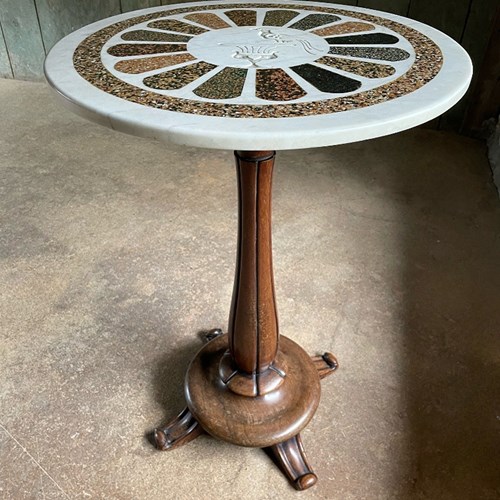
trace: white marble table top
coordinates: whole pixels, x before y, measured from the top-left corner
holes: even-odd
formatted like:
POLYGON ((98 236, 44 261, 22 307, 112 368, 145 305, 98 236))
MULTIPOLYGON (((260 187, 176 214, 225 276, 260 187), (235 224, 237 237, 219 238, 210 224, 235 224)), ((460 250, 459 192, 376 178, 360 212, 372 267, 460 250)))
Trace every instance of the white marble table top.
POLYGON ((305 1, 283 3, 278 0, 252 2, 227 0, 179 4, 140 10, 102 20, 74 32, 56 44, 47 57, 45 64, 46 79, 67 105, 85 117, 122 132, 193 146, 224 149, 257 150, 297 149, 346 143, 382 136, 410 128, 437 117, 456 103, 466 93, 472 74, 472 64, 466 52, 452 39, 433 28, 408 18, 363 8, 305 1))

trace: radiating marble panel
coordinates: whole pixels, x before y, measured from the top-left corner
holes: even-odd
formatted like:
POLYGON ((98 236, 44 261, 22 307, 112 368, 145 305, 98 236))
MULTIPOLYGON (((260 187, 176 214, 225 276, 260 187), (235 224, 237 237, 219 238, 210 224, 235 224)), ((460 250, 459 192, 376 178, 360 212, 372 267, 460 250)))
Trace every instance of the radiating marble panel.
POLYGON ((184 16, 185 19, 189 20, 208 27, 214 29, 223 29, 231 26, 219 16, 213 13, 200 12, 202 13, 195 13, 184 16))
POLYGON ((195 58, 191 55, 187 53, 179 54, 155 57, 123 60, 118 62, 114 67, 117 70, 124 73, 133 74, 138 74, 166 67, 175 65, 194 60, 195 58))
POLYGON ((305 80, 322 92, 333 93, 345 93, 355 91, 361 87, 361 82, 357 80, 346 77, 323 68, 318 67, 310 64, 305 64, 290 68, 305 80))
POLYGON ((391 76, 396 72, 395 68, 389 65, 373 63, 364 61, 353 60, 333 57, 325 56, 315 62, 348 72, 357 74, 366 78, 383 78, 391 76))
POLYGON ((163 53, 179 52, 186 51, 187 47, 185 44, 118 44, 108 49, 108 53, 113 56, 118 57, 133 56, 163 53))
POLYGON ((338 24, 318 29, 311 32, 319 36, 339 35, 349 33, 368 31, 374 30, 375 26, 371 24, 367 23, 359 22, 345 22, 347 23, 338 24))
POLYGON ((230 19, 238 26, 256 26, 256 11, 252 10, 233 10, 231 11, 226 11, 225 15, 230 19))
POLYGON ((193 91, 198 96, 209 99, 232 99, 240 96, 242 92, 247 74, 248 69, 238 68, 225 68, 214 76, 202 84, 193 91))
POLYGON ((161 90, 175 90, 183 87, 194 81, 215 68, 217 66, 204 62, 193 63, 193 64, 155 75, 144 79, 144 84, 151 88, 161 90))
POLYGON ((148 24, 148 27, 156 29, 196 35, 201 34, 207 31, 206 29, 199 27, 173 19, 166 19, 154 21, 148 24))
POLYGON ((310 14, 297 22, 288 27, 295 29, 307 30, 327 24, 335 22, 341 19, 337 16, 329 14, 310 14))
POLYGON ((386 45, 395 44, 399 42, 399 38, 393 35, 385 33, 372 33, 368 34, 358 34, 347 36, 341 36, 329 38, 325 39, 329 44, 336 45, 362 45, 375 44, 386 45))
POLYGON ((271 10, 266 13, 264 18, 263 25, 266 26, 282 26, 286 24, 299 15, 299 13, 294 11, 286 10, 271 10))
POLYGON ((258 69, 256 73, 256 96, 262 99, 273 101, 288 101, 298 99, 305 96, 306 93, 298 83, 293 80, 290 76, 281 69, 258 69))
POLYGON ((129 31, 123 34, 121 37, 123 40, 132 41, 144 41, 167 42, 188 42, 192 37, 185 35, 180 35, 171 33, 167 33, 157 32, 146 30, 138 30, 134 31, 129 31))
POLYGON ((332 47, 328 52, 331 54, 354 57, 392 61, 399 61, 408 59, 410 55, 407 51, 396 48, 372 47, 332 47))

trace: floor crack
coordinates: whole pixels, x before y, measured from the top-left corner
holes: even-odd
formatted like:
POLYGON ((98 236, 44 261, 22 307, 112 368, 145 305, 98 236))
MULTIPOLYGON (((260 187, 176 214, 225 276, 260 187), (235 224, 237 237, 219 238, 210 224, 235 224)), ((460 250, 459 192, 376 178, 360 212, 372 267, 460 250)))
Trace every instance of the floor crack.
POLYGON ((36 465, 55 485, 64 495, 68 500, 70 497, 47 471, 29 452, 0 422, 0 428, 23 450, 36 465))

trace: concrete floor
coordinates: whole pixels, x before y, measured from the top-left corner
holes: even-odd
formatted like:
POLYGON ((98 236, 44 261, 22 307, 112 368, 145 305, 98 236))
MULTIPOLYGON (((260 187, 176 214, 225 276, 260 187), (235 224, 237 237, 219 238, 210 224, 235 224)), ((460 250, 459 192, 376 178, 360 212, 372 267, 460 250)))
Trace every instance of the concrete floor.
POLYGON ((175 415, 183 406, 182 380, 187 364, 201 344, 197 331, 226 325, 232 288, 236 223, 236 188, 231 153, 167 146, 113 132, 79 118, 57 105, 45 84, 0 81, 0 294, 0 498, 213 499, 498 499, 500 495, 500 341, 500 203, 492 183, 484 144, 457 135, 421 129, 363 143, 279 154, 274 189, 274 249, 277 296, 282 332, 314 354, 328 349, 337 355, 342 368, 323 383, 323 398, 315 418, 303 434, 305 447, 320 480, 312 490, 297 494, 261 450, 239 448, 204 436, 176 452, 155 452, 143 436, 154 426, 175 415))

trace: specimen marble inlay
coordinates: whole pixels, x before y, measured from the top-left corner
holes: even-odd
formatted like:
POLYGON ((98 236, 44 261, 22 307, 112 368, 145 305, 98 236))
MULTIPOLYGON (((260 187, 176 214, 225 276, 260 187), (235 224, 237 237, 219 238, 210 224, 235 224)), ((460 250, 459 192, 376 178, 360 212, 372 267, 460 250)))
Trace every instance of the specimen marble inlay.
POLYGON ((208 0, 144 9, 112 17, 81 28, 57 43, 48 55, 45 66, 48 81, 72 108, 87 117, 132 134, 212 148, 245 149, 244 144, 264 150, 319 146, 375 137, 407 128, 434 118, 460 99, 472 72, 470 58, 456 42, 433 28, 410 19, 369 9, 303 0, 284 3, 279 0, 248 1, 244 0, 208 0))
POLYGON ((439 47, 423 33, 395 21, 358 11, 298 2, 283 4, 263 3, 211 3, 161 10, 115 23, 92 34, 80 43, 74 54, 74 67, 82 77, 100 89, 132 102, 165 110, 211 116, 271 118, 325 114, 366 107, 401 97, 421 88, 439 73, 443 60, 439 47), (176 61, 175 54, 185 56, 176 61), (280 71, 265 72, 266 68, 280 71), (246 69, 238 72, 230 68, 246 69))

